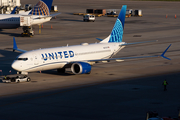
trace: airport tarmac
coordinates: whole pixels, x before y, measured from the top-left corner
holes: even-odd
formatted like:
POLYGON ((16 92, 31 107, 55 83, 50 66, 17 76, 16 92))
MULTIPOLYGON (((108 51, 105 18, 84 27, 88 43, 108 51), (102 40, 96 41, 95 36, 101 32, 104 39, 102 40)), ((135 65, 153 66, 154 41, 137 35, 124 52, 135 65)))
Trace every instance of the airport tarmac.
POLYGON ((76 87, 72 87, 64 89, 60 89, 34 92, 26 94, 18 95, 14 95, 5 97, 1 97, 0 102, 0 120, 29 120, 33 119, 37 120, 41 119, 50 120, 48 119, 60 120, 73 120, 71 119, 80 120, 141 120, 145 120, 146 116, 146 112, 151 111, 157 111, 160 117, 169 117, 169 116, 177 118, 178 114, 178 110, 180 98, 178 97, 180 89, 179 81, 180 73, 174 74, 140 78, 128 80, 111 82, 97 85, 87 85, 76 87), (165 76, 168 81, 169 85, 167 87, 167 91, 163 91, 162 81, 165 76))
MULTIPOLYGON (((91 74, 87 75, 73 75, 69 68, 66 74, 57 75, 56 70, 29 73, 32 81, 18 84, 10 84, 0 83, 0 92, 1 100, 0 107, 1 115, 0 119, 8 120, 13 119, 69 119, 119 119, 134 120, 145 119, 145 115, 148 110, 157 110, 163 116, 176 116, 177 108, 180 107, 178 94, 180 90, 179 83, 179 72, 180 57, 179 48, 180 28, 179 19, 180 13, 179 2, 145 2, 139 1, 99 0, 101 1, 89 0, 85 1, 81 0, 76 1, 66 0, 54 0, 53 4, 58 6, 58 9, 61 14, 51 21, 43 24, 42 33, 38 34, 38 26, 34 26, 35 36, 31 38, 19 37, 23 29, 9 29, 0 31, 0 70, 2 70, 1 78, 6 74, 15 74, 11 67, 11 63, 20 53, 16 52, 12 52, 12 37, 16 37, 17 44, 20 49, 29 50, 42 48, 63 46, 70 45, 74 45, 86 42, 90 43, 99 42, 96 38, 106 38, 110 33, 114 25, 116 18, 104 17, 96 17, 96 22, 83 22, 82 16, 71 15, 75 12, 85 12, 87 8, 94 8, 117 9, 119 10, 123 4, 127 4, 129 9, 142 9, 143 13, 143 17, 134 17, 126 18, 123 41, 128 42, 136 42, 158 40, 158 42, 127 46, 114 57, 124 57, 150 55, 160 55, 166 49, 169 44, 172 44, 165 56, 171 58, 171 61, 161 58, 140 59, 130 60, 119 62, 101 63, 93 65, 91 74), (168 91, 164 92, 162 87, 162 83, 165 78, 169 82, 168 91), (174 17, 175 13, 177 16, 176 20, 174 17), (166 13, 168 16, 166 19, 166 13), (51 24, 53 27, 51 30, 51 24)), ((23 0, 21 4, 30 3, 26 0, 23 0)), ((37 0, 32 0, 32 3, 36 4, 37 0)))

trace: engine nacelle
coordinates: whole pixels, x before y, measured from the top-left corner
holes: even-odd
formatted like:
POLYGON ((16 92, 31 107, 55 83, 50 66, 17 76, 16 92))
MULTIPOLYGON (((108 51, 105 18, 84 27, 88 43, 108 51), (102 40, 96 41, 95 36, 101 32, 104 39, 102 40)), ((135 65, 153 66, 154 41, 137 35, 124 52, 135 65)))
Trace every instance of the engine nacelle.
POLYGON ((76 62, 78 63, 73 63, 71 67, 71 71, 75 74, 83 74, 90 73, 91 69, 91 65, 87 63, 83 62, 76 62))

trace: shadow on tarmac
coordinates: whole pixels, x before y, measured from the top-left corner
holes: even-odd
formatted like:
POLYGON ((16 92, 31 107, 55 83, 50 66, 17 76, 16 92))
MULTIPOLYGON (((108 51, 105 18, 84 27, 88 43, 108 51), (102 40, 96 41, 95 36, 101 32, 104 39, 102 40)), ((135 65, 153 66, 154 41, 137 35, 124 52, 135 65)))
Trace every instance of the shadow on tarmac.
POLYGON ((1 62, 0 66, 0 70, 2 70, 2 72, 0 72, 0 76, 12 74, 16 74, 16 71, 11 68, 11 65, 12 63, 16 58, 20 53, 21 55, 21 53, 5 50, 0 50, 0 57, 1 55, 0 60, 0 64, 1 62))
POLYGON ((159 116, 178 116, 176 110, 179 106, 179 99, 178 95, 180 87, 179 86, 179 79, 180 75, 178 71, 177 73, 166 74, 153 76, 150 77, 134 78, 127 80, 119 81, 101 83, 82 86, 82 85, 69 88, 63 88, 40 91, 29 93, 20 94, 1 97, 0 108, 1 115, 1 119, 21 119, 32 120, 36 115, 36 118, 47 119, 60 119, 64 120, 81 119, 89 119, 89 115, 94 120, 104 119, 123 120, 141 120, 146 118, 146 111, 152 110, 160 113, 159 116), (164 92, 163 89, 162 83, 165 78, 169 81, 168 91, 164 92))
POLYGON ((9 36, 18 37, 22 35, 20 34, 14 33, 6 32, 1 29, 0 30, 0 34, 9 35, 9 36))
POLYGON ((70 76, 75 74, 71 73, 73 72, 67 71, 64 73, 58 73, 57 70, 46 70, 48 71, 43 71, 44 74, 59 75, 62 76, 70 76))

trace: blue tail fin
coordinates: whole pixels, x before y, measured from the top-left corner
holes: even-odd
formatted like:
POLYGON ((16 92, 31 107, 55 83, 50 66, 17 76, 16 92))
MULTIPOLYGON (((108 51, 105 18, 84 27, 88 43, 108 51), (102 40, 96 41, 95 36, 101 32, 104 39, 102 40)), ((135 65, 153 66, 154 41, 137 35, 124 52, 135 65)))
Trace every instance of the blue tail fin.
POLYGON ((124 27, 125 17, 127 5, 123 5, 119 15, 117 19, 113 29, 110 35, 109 41, 107 42, 122 42, 123 35, 123 31, 124 27))
POLYGON ((38 2, 34 7, 29 14, 30 15, 40 15, 49 16, 50 14, 50 12, 53 0, 42 0, 38 2))
POLYGON ((17 7, 18 6, 16 6, 11 13, 11 14, 15 14, 17 7))

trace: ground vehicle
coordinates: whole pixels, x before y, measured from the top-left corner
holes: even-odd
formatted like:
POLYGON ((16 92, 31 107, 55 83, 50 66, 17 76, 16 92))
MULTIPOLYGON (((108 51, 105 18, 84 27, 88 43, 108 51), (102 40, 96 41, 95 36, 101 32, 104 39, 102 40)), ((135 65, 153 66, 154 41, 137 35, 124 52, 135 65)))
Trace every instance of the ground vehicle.
POLYGON ((83 17, 83 21, 93 21, 94 23, 95 19, 95 16, 90 14, 85 15, 83 17))
POLYGON ((27 26, 23 26, 23 31, 25 32, 21 33, 22 38, 23 37, 30 37, 34 36, 34 30, 33 32, 32 27, 27 26))
POLYGON ((153 111, 149 111, 148 113, 147 111, 147 116, 146 120, 163 120, 163 119, 159 117, 157 112, 153 111))
POLYGON ((153 111, 151 111, 147 112, 147 115, 146 120, 180 120, 180 112, 178 108, 179 113, 178 116, 178 118, 164 117, 160 118, 162 117, 159 117, 157 112, 153 111))
POLYGON ((32 80, 27 76, 25 75, 26 76, 21 76, 11 77, 7 77, 5 78, 7 79, 3 78, 2 82, 9 83, 13 82, 20 83, 18 82, 23 82, 27 81, 28 82, 32 80))
POLYGON ((114 8, 113 10, 109 10, 109 13, 108 11, 106 15, 117 15, 116 12, 116 10, 114 8))

